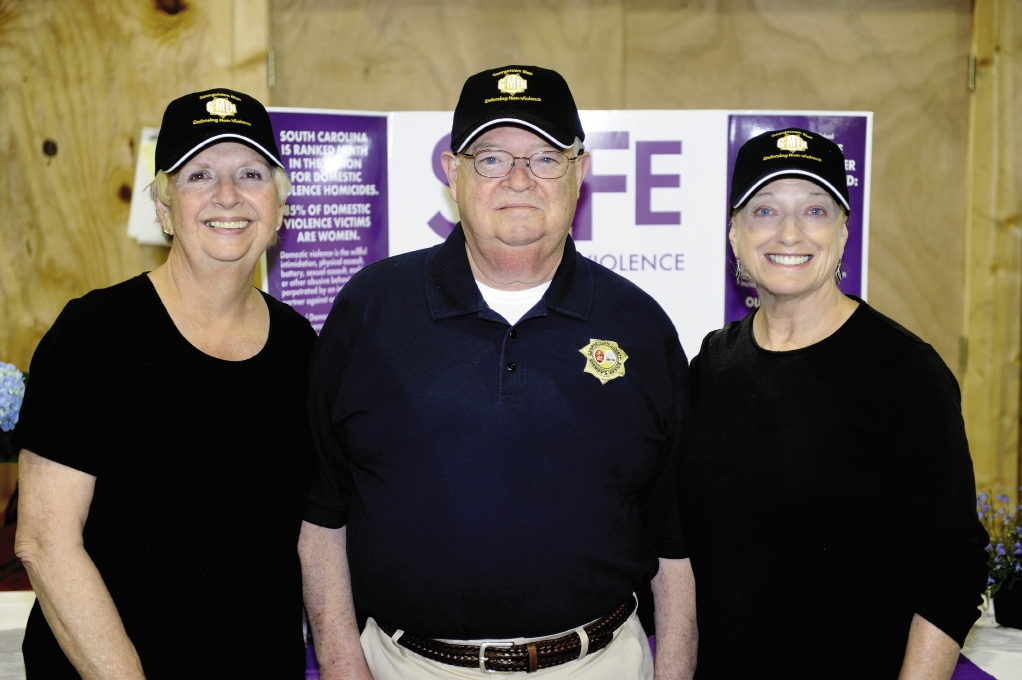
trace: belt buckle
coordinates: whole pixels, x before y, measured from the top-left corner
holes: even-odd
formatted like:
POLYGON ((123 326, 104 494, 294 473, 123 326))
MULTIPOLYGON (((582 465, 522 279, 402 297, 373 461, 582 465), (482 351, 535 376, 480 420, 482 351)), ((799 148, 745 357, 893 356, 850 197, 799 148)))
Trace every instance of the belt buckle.
POLYGON ((479 667, 482 672, 497 672, 489 670, 485 666, 486 659, 485 656, 485 652, 488 647, 493 647, 508 648, 513 647, 515 643, 510 641, 484 641, 480 643, 479 658, 479 667))

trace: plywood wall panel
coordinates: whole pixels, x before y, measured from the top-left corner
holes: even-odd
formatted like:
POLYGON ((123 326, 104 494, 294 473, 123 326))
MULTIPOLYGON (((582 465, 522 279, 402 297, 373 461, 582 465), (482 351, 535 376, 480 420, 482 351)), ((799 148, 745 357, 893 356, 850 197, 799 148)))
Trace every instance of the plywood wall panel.
POLYGON ((0 358, 26 368, 36 345, 67 301, 97 287, 109 286, 161 263, 165 249, 137 245, 125 236, 131 194, 144 188, 133 186, 136 138, 142 126, 159 126, 166 103, 187 92, 244 81, 263 89, 252 94, 266 98, 265 63, 268 37, 269 8, 266 0, 211 0, 194 4, 185 0, 82 2, 36 0, 0 2, 0 155, 5 160, 0 166, 0 358), (247 19, 262 24, 262 58, 250 39, 235 41, 233 31, 247 19), (235 42, 243 46, 244 60, 235 53, 235 42))
POLYGON ((513 63, 541 65, 558 70, 567 78, 582 108, 619 108, 622 104, 622 72, 623 4, 618 0, 521 1, 512 4, 453 0, 274 0, 274 45, 277 62, 275 98, 276 105, 371 110, 453 110, 465 78, 483 69, 513 63))
POLYGON ((963 403, 979 488, 1005 492, 1018 500, 1022 474, 1019 444, 1019 402, 1022 343, 1022 135, 1017 126, 1022 114, 1022 24, 1016 0, 976 0, 973 48, 977 64, 974 93, 971 103, 969 181, 966 227, 965 310, 964 330, 968 343, 968 365, 963 383, 963 403))

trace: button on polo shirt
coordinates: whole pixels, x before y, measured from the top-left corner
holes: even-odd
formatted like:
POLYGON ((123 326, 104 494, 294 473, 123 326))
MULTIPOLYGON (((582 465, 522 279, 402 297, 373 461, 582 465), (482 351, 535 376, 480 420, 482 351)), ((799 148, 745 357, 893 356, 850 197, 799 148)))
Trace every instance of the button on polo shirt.
POLYGON ((686 557, 677 517, 675 462, 687 397, 687 360, 664 310, 632 283, 577 254, 570 238, 548 291, 514 326, 485 304, 472 276, 460 225, 442 245, 384 260, 362 270, 342 289, 320 336, 311 368, 310 415, 321 464, 306 510, 306 520, 327 527, 346 526, 347 551, 358 614, 428 637, 466 639, 542 636, 568 630, 607 613, 657 571, 657 557, 686 557), (604 383, 584 370, 588 359, 580 351, 595 339, 617 342, 628 355, 625 374, 604 383))

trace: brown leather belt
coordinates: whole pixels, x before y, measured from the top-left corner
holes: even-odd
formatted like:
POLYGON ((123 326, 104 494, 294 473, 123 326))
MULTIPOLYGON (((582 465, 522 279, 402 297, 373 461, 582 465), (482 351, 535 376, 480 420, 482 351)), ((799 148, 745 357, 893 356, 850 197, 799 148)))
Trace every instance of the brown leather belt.
MULTIPOLYGON (((583 648, 582 640, 576 630, 557 637, 519 644, 503 641, 487 641, 480 645, 453 644, 405 633, 397 639, 397 644, 433 661, 460 667, 477 667, 485 671, 512 672, 534 672, 538 670, 564 664, 579 658, 583 648)), ((629 618, 636 606, 635 598, 630 598, 605 616, 583 627, 588 639, 587 654, 600 650, 608 645, 617 629, 629 618)), ((393 637, 398 629, 378 622, 378 626, 389 636, 393 637)))

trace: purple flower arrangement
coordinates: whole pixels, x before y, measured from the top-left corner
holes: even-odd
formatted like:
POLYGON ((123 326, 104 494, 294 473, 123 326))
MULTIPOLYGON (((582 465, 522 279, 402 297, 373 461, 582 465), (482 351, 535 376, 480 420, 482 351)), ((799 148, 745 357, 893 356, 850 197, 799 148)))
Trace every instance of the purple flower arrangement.
POLYGON ((988 595, 993 598, 1004 586, 1012 590, 1022 583, 1022 504, 1016 506, 1011 504, 1011 500, 1006 494, 998 494, 992 497, 987 493, 980 493, 977 498, 977 515, 990 536, 990 542, 986 547, 988 555, 988 595))
POLYGON ((18 370, 14 365, 8 363, 0 362, 0 462, 7 462, 14 459, 9 441, 10 433, 17 423, 25 391, 25 383, 27 379, 27 375, 18 370))

